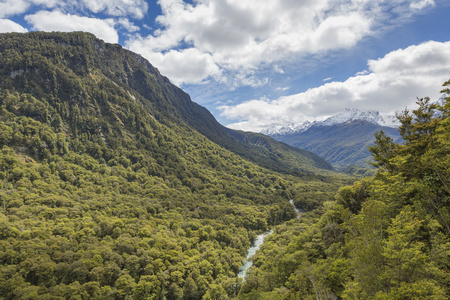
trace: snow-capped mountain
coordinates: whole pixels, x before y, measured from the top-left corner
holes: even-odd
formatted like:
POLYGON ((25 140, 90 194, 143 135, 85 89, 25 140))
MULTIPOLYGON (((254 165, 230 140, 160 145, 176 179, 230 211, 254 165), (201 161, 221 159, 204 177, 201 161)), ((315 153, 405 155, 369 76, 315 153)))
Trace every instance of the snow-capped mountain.
POLYGON ((293 123, 286 126, 281 126, 283 127, 277 126, 273 126, 269 128, 262 130, 261 133, 269 136, 274 135, 284 135, 299 132, 303 132, 310 128, 315 122, 313 123, 306 121, 306 122, 299 124, 297 124, 293 123))
POLYGON ((385 120, 378 111, 373 110, 363 111, 355 108, 349 109, 348 108, 343 111, 323 121, 317 121, 311 122, 307 121, 299 124, 293 123, 287 126, 282 127, 278 127, 274 126, 264 130, 260 133, 271 136, 278 135, 284 135, 304 132, 312 127, 331 126, 353 121, 358 120, 369 122, 376 125, 396 128, 399 124, 395 116, 396 115, 388 116, 385 120))
POLYGON ((330 117, 323 121, 316 124, 316 126, 331 126, 344 123, 351 121, 357 120, 361 120, 369 122, 378 125, 385 126, 385 122, 383 118, 378 111, 373 110, 365 111, 361 111, 355 108, 351 109, 346 108, 344 111, 334 116, 330 117))
MULTIPOLYGON (((372 145, 375 139, 374 133, 383 130, 388 137, 392 138, 394 142, 403 142, 397 128, 401 125, 394 114, 382 117, 379 112, 374 110, 362 111, 355 109, 347 109, 323 121, 307 122, 299 124, 291 124, 287 126, 278 128, 274 127, 262 132, 271 136, 277 140, 285 143, 289 145, 310 151, 318 155, 328 161, 337 169, 344 169, 349 166, 354 165, 362 167, 368 167, 367 161, 372 159, 368 146, 372 145)), ((432 103, 440 105, 446 104, 445 99, 448 95, 444 95, 432 103)), ((439 117, 441 111, 436 111, 435 117, 439 117)))

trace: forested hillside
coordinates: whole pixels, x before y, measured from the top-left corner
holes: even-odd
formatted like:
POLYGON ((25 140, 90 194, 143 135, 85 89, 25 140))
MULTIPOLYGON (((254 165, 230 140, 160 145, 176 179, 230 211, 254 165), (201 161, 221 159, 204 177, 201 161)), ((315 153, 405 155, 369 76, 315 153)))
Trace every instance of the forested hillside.
MULTIPOLYGON (((228 130, 219 125, 205 109, 191 102, 187 94, 174 86, 144 59, 116 45, 106 44, 87 33, 41 33, 2 34, 0 40, 0 298, 13 299, 449 299, 450 235, 449 189, 450 145, 450 102, 448 97, 443 106, 431 104, 428 99, 420 99, 415 110, 399 115, 402 144, 396 143, 383 132, 376 134, 375 146, 370 147, 377 170, 376 176, 353 183, 347 178, 325 170, 329 165, 315 155, 289 147, 261 135, 228 130), (245 282, 237 276, 247 250, 256 235, 271 228, 275 229, 255 258, 245 282), (298 218, 289 200, 308 212, 298 218)), ((448 81, 444 91, 450 93, 448 81)))
MULTIPOLYGON (((276 227, 274 234, 270 236, 255 259, 250 274, 241 290, 240 299, 448 299, 450 295, 450 142, 450 98, 446 98, 444 106, 432 105, 426 97, 417 102, 418 107, 411 112, 406 110, 398 116, 401 125, 399 131, 405 143, 397 144, 382 131, 376 135, 375 145, 370 147, 377 170, 376 176, 356 182, 351 186, 341 188, 332 202, 328 202, 321 208, 276 227)), ((445 84, 444 92, 450 94, 450 81, 445 84)))
POLYGON ((289 200, 303 201, 300 192, 308 192, 311 198, 329 199, 348 180, 315 167, 330 167, 325 161, 305 151, 296 151, 271 139, 221 129, 204 109, 190 101, 187 95, 175 87, 144 59, 116 45, 106 44, 87 33, 45 33, 36 32, 27 34, 0 34, 0 298, 9 299, 203 299, 234 298, 239 292, 243 280, 236 277, 248 248, 257 234, 297 216, 289 200), (211 129, 217 130, 222 142, 233 141, 230 148, 240 156, 211 141, 211 129))
MULTIPOLYGON (((287 173, 303 174, 310 171, 310 166, 319 168, 332 169, 331 165, 316 155, 284 144, 277 143, 261 134, 257 141, 247 133, 230 130, 220 125, 206 109, 193 102, 187 94, 175 86, 147 61, 139 55, 124 49, 119 45, 106 44, 88 33, 53 33, 33 32, 28 34, 5 34, 0 36, 0 48, 3 54, 2 65, 3 87, 12 88, 20 92, 30 93, 39 97, 45 97, 53 106, 52 98, 73 100, 65 105, 64 109, 72 109, 73 105, 82 113, 88 112, 90 116, 104 115, 108 111, 115 115, 115 122, 122 122, 127 130, 132 129, 122 115, 132 118, 120 107, 122 103, 114 103, 116 106, 105 105, 105 97, 108 93, 132 102, 142 107, 156 120, 171 127, 172 123, 190 126, 217 144, 266 168, 287 173)), ((90 123, 79 129, 85 130, 92 135, 98 135, 98 124, 90 123)))

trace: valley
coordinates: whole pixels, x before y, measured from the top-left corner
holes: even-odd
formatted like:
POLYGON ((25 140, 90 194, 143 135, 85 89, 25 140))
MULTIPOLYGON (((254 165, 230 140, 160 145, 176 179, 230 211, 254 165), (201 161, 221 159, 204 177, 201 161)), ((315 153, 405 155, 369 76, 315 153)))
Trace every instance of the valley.
MULTIPOLYGON (((261 134, 232 130, 219 124, 205 108, 191 101, 190 96, 174 85, 144 58, 115 44, 108 44, 87 33, 32 32, 24 34, 0 34, 0 299, 447 299, 449 294, 449 275, 450 228, 448 168, 450 164, 450 108, 448 98, 440 105, 430 103, 428 98, 418 100, 416 110, 400 114, 398 132, 363 121, 352 121, 322 130, 311 126, 303 137, 285 135, 276 137, 292 146, 261 134), (361 165, 368 154, 372 159, 374 177, 353 177, 334 170, 348 163, 361 165), (240 277, 241 268, 251 252, 252 266, 240 277), (333 156, 333 149, 342 154, 333 156)), ((449 93, 450 82, 445 82, 444 92, 449 93)))
POLYGON ((340 186, 351 181, 330 171, 331 165, 312 153, 284 145, 264 136, 231 131, 219 125, 208 112, 196 104, 140 57, 116 45, 105 44, 88 33, 40 33, 0 35, 0 83, 0 114, 1 248, 0 292, 6 299, 55 297, 108 298, 132 298, 205 299, 213 292, 236 296, 235 282, 247 251, 257 235, 296 216, 294 209, 288 201, 299 187, 312 192, 325 190, 330 199, 340 186))

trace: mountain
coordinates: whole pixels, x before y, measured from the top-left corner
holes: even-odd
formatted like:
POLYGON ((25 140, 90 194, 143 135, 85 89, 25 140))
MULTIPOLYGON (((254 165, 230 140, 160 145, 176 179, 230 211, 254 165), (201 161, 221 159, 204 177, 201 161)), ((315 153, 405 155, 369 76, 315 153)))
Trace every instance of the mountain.
POLYGON ((400 141, 400 135, 395 127, 386 127, 387 123, 393 126, 392 122, 386 122, 377 111, 369 111, 363 112, 356 109, 347 109, 342 112, 321 122, 306 123, 306 125, 294 127, 290 131, 286 130, 280 130, 270 135, 275 139, 296 147, 310 151, 318 155, 331 163, 334 167, 342 170, 352 165, 363 167, 368 167, 367 161, 371 159, 371 155, 367 147, 373 144, 375 139, 374 133, 382 130, 395 141, 400 141))
POLYGON ((317 123, 317 126, 329 126, 336 125, 356 120, 360 120, 372 123, 376 125, 384 126, 388 126, 383 118, 378 111, 373 110, 365 111, 361 111, 355 108, 351 109, 347 109, 342 112, 323 121, 317 123))
POLYGON ((270 127, 261 131, 261 133, 269 136, 290 134, 297 132, 303 132, 305 131, 312 126, 317 122, 312 123, 308 121, 305 122, 300 124, 293 123, 286 126, 279 127, 275 126, 270 127))
POLYGON ((53 33, 34 32, 25 34, 0 34, 0 293, 4 299, 196 299, 216 297, 235 297, 240 285, 237 274, 249 247, 258 233, 297 216, 289 201, 306 189, 312 198, 318 192, 325 201, 330 198, 347 179, 319 167, 331 168, 329 164, 312 153, 289 146, 262 135, 229 130, 218 124, 207 110, 191 101, 188 95, 173 85, 142 57, 117 45, 107 44, 87 33, 53 33))
POLYGON ((373 110, 365 111, 361 111, 355 108, 350 109, 346 108, 345 110, 339 113, 334 116, 330 117, 323 121, 317 121, 311 122, 307 121, 299 124, 293 123, 287 126, 281 127, 272 127, 262 130, 261 133, 270 136, 283 135, 303 132, 314 126, 331 126, 340 124, 356 120, 361 120, 369 122, 379 126, 392 127, 394 128, 399 126, 398 120, 394 117, 396 116, 389 117, 385 120, 378 111, 373 110))
MULTIPOLYGON (((22 91, 27 92, 39 87, 41 95, 50 94, 62 97, 64 96, 75 97, 84 100, 84 90, 75 91, 79 86, 63 86, 73 75, 86 77, 92 80, 100 80, 104 77, 108 78, 109 82, 120 87, 122 91, 128 93, 144 106, 147 111, 159 122, 165 122, 169 120, 175 122, 183 122, 201 133, 217 144, 248 159, 264 167, 283 172, 294 172, 298 174, 307 170, 310 166, 327 169, 333 169, 330 165, 319 157, 309 152, 285 145, 280 145, 260 135, 254 145, 255 135, 242 132, 232 131, 219 124, 205 108, 191 101, 189 95, 170 83, 168 79, 160 75, 157 69, 142 57, 124 49, 118 45, 109 45, 86 35, 78 40, 72 38, 71 42, 76 42, 75 48, 80 49, 79 54, 68 57, 66 61, 53 61, 60 59, 60 55, 64 55, 64 42, 63 38, 47 38, 45 34, 37 33, 20 38, 27 40, 52 42, 52 46, 42 49, 39 43, 34 46, 44 53, 36 57, 26 57, 32 65, 25 67, 23 62, 13 62, 17 65, 6 65, 4 70, 22 91), (59 83, 54 81, 55 77, 60 75, 66 77, 59 83), (282 159, 286 156, 293 158, 287 162, 282 159), (152 99, 151 103, 141 99, 152 99), (59 68, 58 64, 62 62, 63 66, 59 68), (62 89, 58 84, 63 84, 62 89)), ((7 41, 3 47, 4 50, 10 45, 7 41)), ((10 41, 14 35, 10 35, 5 39, 10 41)), ((91 134, 97 134, 94 130, 90 129, 91 134)), ((26 49, 19 49, 27 55, 26 49)))
MULTIPOLYGON (((167 110, 169 113, 168 117, 175 113, 188 125, 195 129, 215 143, 265 168, 284 173, 291 173, 299 175, 303 173, 310 173, 310 167, 330 170, 334 169, 330 164, 318 156, 308 151, 277 142, 273 139, 261 134, 232 130, 223 126, 217 122, 210 112, 205 108, 191 101, 189 95, 174 86, 164 82, 172 92, 173 97, 166 97, 172 101, 167 110)), ((140 92, 140 86, 135 89, 140 92)))

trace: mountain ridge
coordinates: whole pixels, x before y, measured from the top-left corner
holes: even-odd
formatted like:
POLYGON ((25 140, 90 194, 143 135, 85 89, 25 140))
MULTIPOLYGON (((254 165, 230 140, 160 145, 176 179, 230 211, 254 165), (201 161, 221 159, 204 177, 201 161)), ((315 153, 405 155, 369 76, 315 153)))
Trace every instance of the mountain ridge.
POLYGON ((367 168, 371 167, 368 163, 371 159, 371 154, 367 147, 372 145, 375 139, 374 133, 382 130, 391 138, 398 143, 401 139, 398 130, 395 128, 379 126, 364 120, 357 119, 334 125, 324 126, 312 126, 308 129, 302 132, 297 132, 289 134, 275 135, 273 137, 278 140, 286 143, 315 153, 329 162, 337 169, 342 170, 352 165, 367 168))
MULTIPOLYGON (((62 93, 56 84, 64 85, 76 76, 87 76, 94 80, 100 80, 102 76, 106 76, 114 85, 118 85, 126 93, 136 98, 155 119, 162 122, 167 119, 177 123, 181 120, 198 131, 217 144, 263 167, 281 172, 301 174, 310 173, 309 167, 331 170, 331 165, 313 153, 269 140, 264 141, 264 146, 252 144, 254 134, 230 130, 218 123, 207 109, 191 101, 190 96, 174 85, 146 60, 141 56, 125 49, 115 44, 108 44, 96 39, 94 35, 81 33, 53 35, 39 32, 33 32, 26 34, 6 34, 10 37, 20 37, 26 39, 33 39, 34 47, 38 49, 42 48, 44 54, 37 57, 27 57, 31 61, 35 61, 33 66, 9 65, 5 75, 10 78, 2 83, 7 85, 10 80, 16 82, 16 87, 26 92, 40 85, 42 85, 34 90, 41 91, 42 95, 51 94, 57 96, 78 98, 83 100, 83 90, 77 86, 66 86, 62 93), (69 56, 64 63, 64 70, 60 67, 52 67, 51 60, 61 60, 69 43, 80 52, 75 55, 69 56), (62 83, 55 83, 53 79, 59 74, 63 74, 62 83), (283 161, 282 157, 289 157, 288 161, 283 161), (100 70, 100 74, 95 74, 95 70, 100 70), (144 99, 152 99, 151 103, 144 99), (50 41, 52 45, 44 44, 50 41)), ((269 139, 260 135, 259 140, 269 139)), ((91 134, 96 134, 95 130, 91 129, 91 134)), ((21 52, 27 53, 25 48, 21 52)), ((4 48, 9 42, 5 42, 4 48)))
POLYGON ((261 133, 271 136, 280 135, 292 134, 297 133, 301 133, 307 130, 312 127, 317 126, 317 127, 324 126, 331 126, 340 124, 356 120, 361 120, 369 122, 379 126, 396 128, 400 124, 393 118, 389 118, 387 122, 378 111, 372 110, 362 111, 356 108, 346 108, 341 112, 322 121, 312 121, 314 122, 306 121, 300 124, 294 123, 287 126, 281 127, 273 127, 262 130, 261 133))

